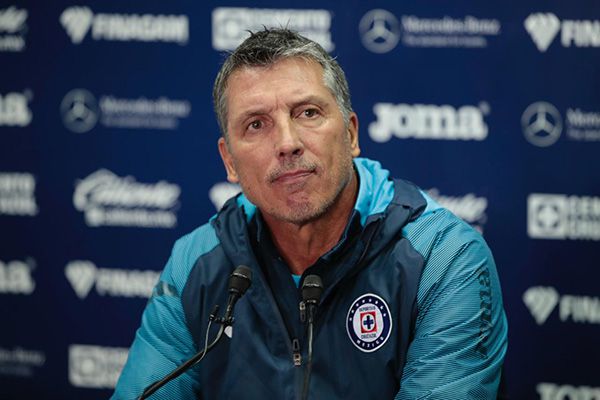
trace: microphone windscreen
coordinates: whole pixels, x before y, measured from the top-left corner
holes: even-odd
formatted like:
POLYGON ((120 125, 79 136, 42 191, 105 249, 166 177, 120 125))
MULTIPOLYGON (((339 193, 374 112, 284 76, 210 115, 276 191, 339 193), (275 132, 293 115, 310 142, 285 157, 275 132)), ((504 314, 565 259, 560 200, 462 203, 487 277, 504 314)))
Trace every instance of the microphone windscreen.
POLYGON ((321 278, 317 275, 309 275, 305 277, 302 287, 302 297, 305 302, 313 302, 318 304, 319 301, 324 288, 321 278))
POLYGON ((244 294, 251 284, 252 280, 252 272, 249 267, 244 265, 240 265, 234 270, 230 276, 229 283, 229 293, 238 293, 240 296, 244 294))

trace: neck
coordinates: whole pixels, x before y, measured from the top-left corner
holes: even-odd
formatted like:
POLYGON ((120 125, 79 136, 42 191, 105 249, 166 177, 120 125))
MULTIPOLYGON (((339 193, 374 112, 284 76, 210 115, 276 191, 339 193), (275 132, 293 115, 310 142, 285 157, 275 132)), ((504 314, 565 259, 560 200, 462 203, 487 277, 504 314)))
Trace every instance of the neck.
POLYGON ((342 235, 353 210, 358 190, 358 180, 354 171, 350 181, 346 186, 333 206, 322 215, 314 220, 301 224, 297 224, 281 221, 265 214, 263 217, 271 233, 273 242, 293 274, 301 275, 323 255, 338 243, 342 235))

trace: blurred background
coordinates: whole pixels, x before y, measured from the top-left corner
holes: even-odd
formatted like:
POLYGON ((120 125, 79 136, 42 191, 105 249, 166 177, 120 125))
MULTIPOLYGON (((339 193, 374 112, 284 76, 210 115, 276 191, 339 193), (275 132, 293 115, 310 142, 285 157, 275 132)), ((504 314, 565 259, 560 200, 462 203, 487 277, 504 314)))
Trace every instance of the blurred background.
POLYGON ((495 254, 510 328, 509 347, 505 368, 508 393, 511 399, 600 399, 600 287, 599 256, 600 216, 600 3, 592 0, 499 2, 457 1, 227 1, 52 1, 10 2, 0 1, 0 316, 0 399, 101 399, 109 397, 126 357, 143 309, 175 239, 204 223, 238 188, 228 184, 216 147, 219 134, 211 103, 212 83, 227 51, 234 49, 250 31, 267 26, 288 26, 321 43, 345 68, 359 120, 362 155, 380 161, 393 175, 413 181, 481 232, 495 254))

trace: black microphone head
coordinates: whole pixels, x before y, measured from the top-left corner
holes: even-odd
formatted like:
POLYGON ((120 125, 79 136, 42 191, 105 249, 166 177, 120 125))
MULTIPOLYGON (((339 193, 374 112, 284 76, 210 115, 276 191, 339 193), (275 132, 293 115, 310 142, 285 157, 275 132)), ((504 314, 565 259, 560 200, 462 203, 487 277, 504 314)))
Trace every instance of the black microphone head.
POLYGON ((244 294, 251 284, 252 280, 252 272, 249 267, 244 265, 240 265, 234 270, 230 276, 229 283, 229 293, 234 293, 240 296, 244 294))
POLYGON ((302 299, 307 303, 318 304, 322 293, 324 288, 321 278, 317 275, 309 275, 305 277, 301 290, 302 294, 302 299))

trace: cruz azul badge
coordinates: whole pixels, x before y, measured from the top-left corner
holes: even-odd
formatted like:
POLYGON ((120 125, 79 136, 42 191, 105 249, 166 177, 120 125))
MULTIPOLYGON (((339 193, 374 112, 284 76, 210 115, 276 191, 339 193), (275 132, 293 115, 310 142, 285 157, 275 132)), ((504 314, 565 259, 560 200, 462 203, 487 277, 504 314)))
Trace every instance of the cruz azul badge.
POLYGON ((390 336, 392 328, 392 321, 388 305, 382 298, 374 294, 369 293, 361 296, 352 303, 347 316, 347 331, 351 341, 358 349, 364 352, 372 352, 380 348, 387 340, 390 336))

